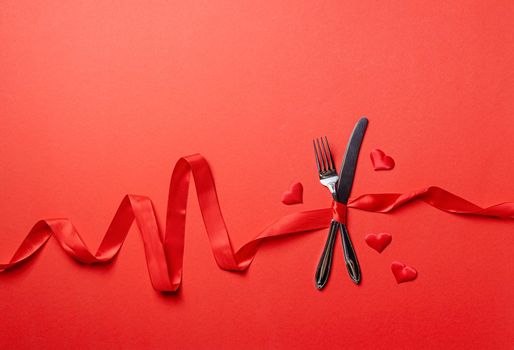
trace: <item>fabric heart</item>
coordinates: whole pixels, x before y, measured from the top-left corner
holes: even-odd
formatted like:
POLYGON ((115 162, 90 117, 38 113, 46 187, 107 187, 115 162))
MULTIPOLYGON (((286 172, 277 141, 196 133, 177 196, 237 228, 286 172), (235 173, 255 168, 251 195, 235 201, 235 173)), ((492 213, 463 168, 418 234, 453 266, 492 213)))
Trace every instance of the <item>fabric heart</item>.
POLYGON ((392 240, 392 236, 388 233, 381 233, 377 234, 369 234, 365 236, 365 240, 368 245, 380 253, 390 244, 392 240))
POLYGON ((412 267, 399 262, 393 262, 391 265, 391 269, 395 277, 398 284, 411 281, 417 278, 417 271, 412 267))
POLYGON ((391 157, 385 154, 382 150, 376 148, 371 151, 370 155, 371 161, 375 171, 382 170, 390 170, 394 168, 395 164, 394 159, 391 157))
POLYGON ((303 186, 300 182, 296 182, 292 184, 291 184, 290 188, 282 194, 282 198, 281 200, 283 204, 289 205, 303 203, 303 186))

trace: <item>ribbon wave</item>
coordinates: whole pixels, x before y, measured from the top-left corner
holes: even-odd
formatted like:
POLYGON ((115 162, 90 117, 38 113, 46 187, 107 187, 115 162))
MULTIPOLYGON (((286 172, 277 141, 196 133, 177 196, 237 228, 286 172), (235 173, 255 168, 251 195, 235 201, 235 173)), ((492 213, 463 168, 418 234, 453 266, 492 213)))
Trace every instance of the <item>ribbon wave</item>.
MULTIPOLYGON (((205 158, 199 154, 180 158, 175 165, 170 182, 168 200, 166 223, 164 234, 160 227, 150 198, 138 195, 125 195, 96 253, 90 251, 69 219, 64 218, 40 220, 34 225, 9 262, 0 264, 0 272, 15 266, 32 257, 53 234, 61 246, 69 255, 81 262, 90 264, 110 261, 117 255, 133 222, 135 221, 143 239, 145 253, 150 279, 154 289, 163 292, 176 291, 180 286, 182 278, 186 211, 191 173, 194 178, 197 196, 206 230, 216 262, 221 269, 231 271, 244 271, 250 266, 260 246, 264 241, 282 236, 317 230, 328 227, 331 219, 345 217, 345 215, 332 207, 289 214, 277 220, 236 251, 233 247, 222 215, 211 170, 205 158)), ((477 215, 510 219, 514 219, 514 202, 508 202, 484 208, 478 206, 441 188, 433 186, 403 194, 394 193, 366 194, 350 200, 347 207, 368 211, 386 213, 417 199, 446 212, 457 214, 477 215)))

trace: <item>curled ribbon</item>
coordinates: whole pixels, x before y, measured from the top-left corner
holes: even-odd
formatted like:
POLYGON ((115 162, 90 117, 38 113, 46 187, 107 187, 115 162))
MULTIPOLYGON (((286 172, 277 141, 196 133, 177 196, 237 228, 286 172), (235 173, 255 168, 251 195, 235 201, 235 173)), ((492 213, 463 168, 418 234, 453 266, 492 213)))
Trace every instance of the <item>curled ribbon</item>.
MULTIPOLYGON (((284 216, 273 223, 236 251, 233 249, 221 211, 212 174, 209 165, 203 156, 196 154, 178 159, 173 171, 169 188, 166 225, 163 236, 150 197, 135 195, 125 195, 96 253, 91 253, 70 220, 65 218, 40 220, 32 228, 8 263, 0 264, 0 271, 13 267, 28 259, 42 247, 53 234, 63 249, 75 259, 84 263, 99 263, 111 261, 119 251, 134 220, 142 236, 149 275, 153 288, 158 291, 176 291, 181 285, 184 244, 186 211, 191 172, 195 181, 197 196, 207 233, 216 262, 221 269, 232 271, 242 271, 248 268, 255 256, 260 244, 267 240, 282 236, 317 230, 328 227, 331 217, 346 222, 346 207, 335 204, 330 208, 298 212, 284 216)), ((429 187, 405 194, 389 193, 362 195, 350 201, 347 206, 351 208, 383 213, 391 211, 416 199, 450 213, 486 216, 510 219, 514 219, 514 203, 505 203, 483 208, 438 187, 429 187)))

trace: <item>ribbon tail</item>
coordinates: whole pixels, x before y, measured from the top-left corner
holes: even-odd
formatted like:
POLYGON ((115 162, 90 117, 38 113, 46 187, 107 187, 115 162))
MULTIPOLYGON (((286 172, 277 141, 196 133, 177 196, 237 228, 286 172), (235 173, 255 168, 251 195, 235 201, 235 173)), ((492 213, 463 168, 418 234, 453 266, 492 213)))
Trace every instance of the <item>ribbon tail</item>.
POLYGON ((368 194, 362 195, 350 201, 348 207, 367 211, 385 213, 390 212, 415 200, 421 200, 430 205, 436 208, 453 214, 474 215, 510 219, 514 219, 514 202, 507 202, 483 208, 467 200, 441 188, 434 186, 428 187, 402 194, 398 193, 390 193, 368 194))

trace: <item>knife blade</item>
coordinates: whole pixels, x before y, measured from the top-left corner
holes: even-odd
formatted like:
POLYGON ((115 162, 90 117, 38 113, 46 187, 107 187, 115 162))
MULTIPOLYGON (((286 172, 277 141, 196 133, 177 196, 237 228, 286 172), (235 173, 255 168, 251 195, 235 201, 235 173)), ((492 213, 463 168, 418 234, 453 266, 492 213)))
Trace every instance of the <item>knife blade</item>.
MULTIPOLYGON (((367 118, 363 117, 357 122, 351 135, 346 150, 338 180, 336 192, 336 200, 344 204, 347 204, 352 188, 355 175, 358 157, 360 149, 368 123, 367 118)), ((354 283, 359 284, 361 279, 360 267, 345 223, 340 223, 339 227, 341 234, 343 249, 345 263, 350 277, 354 283)))
POLYGON ((360 149, 368 123, 368 119, 364 117, 357 122, 351 135, 345 152, 337 185, 337 200, 343 204, 347 204, 351 191, 355 175, 357 162, 360 149))

